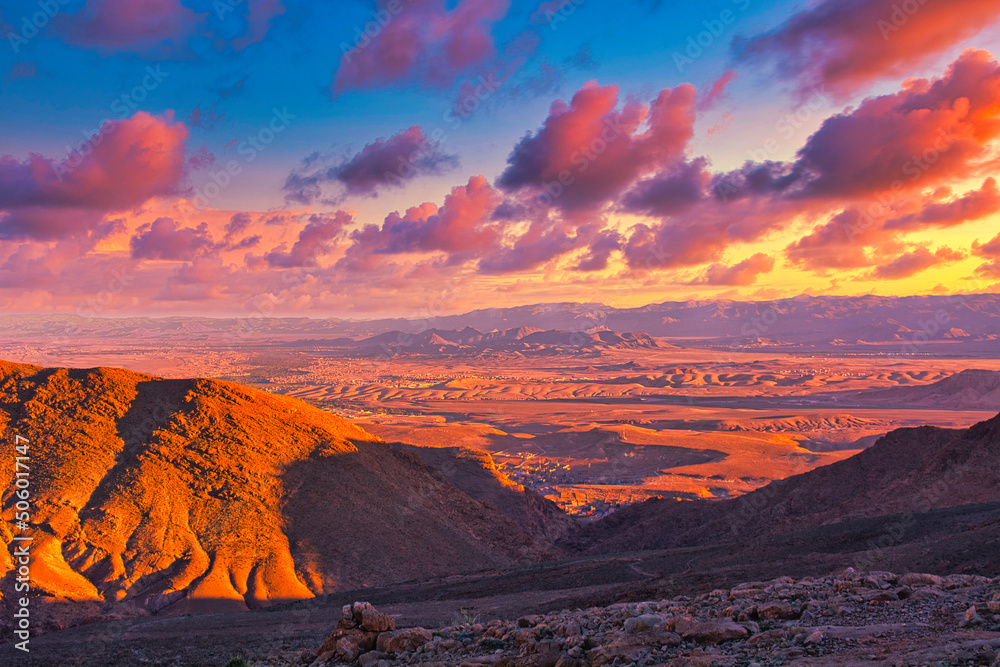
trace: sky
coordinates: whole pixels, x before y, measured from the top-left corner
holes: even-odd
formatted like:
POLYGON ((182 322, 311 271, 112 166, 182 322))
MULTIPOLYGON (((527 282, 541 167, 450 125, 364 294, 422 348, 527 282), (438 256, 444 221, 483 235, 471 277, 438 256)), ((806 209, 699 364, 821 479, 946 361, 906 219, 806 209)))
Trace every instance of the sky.
POLYGON ((0 11, 0 312, 94 316, 163 315, 420 317, 544 302, 598 302, 620 307, 694 299, 760 300, 815 295, 984 293, 1000 290, 1000 63, 1000 0, 705 0, 336 0, 3 0, 0 11))

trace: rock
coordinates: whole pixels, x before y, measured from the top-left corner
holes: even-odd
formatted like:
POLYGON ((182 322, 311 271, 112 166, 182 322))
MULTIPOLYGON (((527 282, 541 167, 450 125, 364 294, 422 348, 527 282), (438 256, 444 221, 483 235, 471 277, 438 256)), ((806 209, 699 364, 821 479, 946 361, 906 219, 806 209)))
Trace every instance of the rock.
POLYGON ((722 619, 704 622, 679 622, 675 628, 676 632, 685 639, 704 644, 715 644, 730 640, 746 638, 750 632, 745 627, 734 622, 722 619))
POLYGON ((605 665, 613 664, 617 660, 621 663, 627 664, 635 661, 642 651, 641 647, 630 646, 618 644, 611 644, 593 649, 587 652, 586 657, 592 667, 601 667, 605 665))
POLYGON ((372 651, 363 654, 360 656, 359 661, 361 667, 373 667, 381 660, 388 657, 387 654, 377 651, 372 651))
POLYGON ((906 598, 909 603, 914 603, 925 602, 931 600, 937 601, 951 596, 949 594, 939 589, 931 587, 922 587, 915 590, 906 598))
POLYGON ((804 641, 805 646, 811 646, 822 642, 825 636, 822 631, 817 630, 808 635, 808 636, 804 641))
POLYGON ((383 632, 395 629, 395 622, 392 617, 377 610, 369 602, 355 602, 352 608, 352 615, 356 624, 365 630, 375 632, 383 632))
POLYGON ((650 631, 664 627, 665 622, 663 618, 657 615, 649 614, 645 614, 637 617, 627 619, 624 624, 624 628, 627 633, 636 633, 650 631))
POLYGON ((800 616, 799 610, 793 608, 789 603, 783 602, 769 604, 764 606, 758 607, 757 614, 759 618, 766 619, 794 619, 800 616))
POLYGON ((982 620, 977 611, 976 607, 974 606, 968 608, 965 614, 964 619, 960 624, 961 627, 969 627, 981 624, 982 620))
POLYGON ((386 653, 399 653, 405 651, 412 651, 431 641, 433 636, 430 630, 418 627, 380 633, 376 645, 378 651, 386 653))
POLYGON ((349 637, 343 637, 337 641, 336 648, 336 652, 337 656, 348 662, 352 662, 359 657, 362 651, 360 647, 349 637))
POLYGON ((767 646, 778 643, 786 639, 786 634, 785 630, 779 629, 772 629, 753 635, 747 640, 747 644, 754 646, 767 646))
POLYGON ((936 586, 940 587, 943 583, 943 579, 938 576, 930 574, 912 573, 908 573, 899 578, 898 585, 911 587, 916 586, 936 586))
POLYGON ((330 660, 335 656, 335 652, 331 650, 321 653, 310 665, 309 667, 319 667, 326 664, 330 660))
POLYGON ((372 650, 375 646, 377 633, 364 631, 359 628, 353 629, 338 629, 329 634, 318 652, 321 653, 328 651, 336 651, 338 643, 341 639, 346 638, 363 650, 372 650))

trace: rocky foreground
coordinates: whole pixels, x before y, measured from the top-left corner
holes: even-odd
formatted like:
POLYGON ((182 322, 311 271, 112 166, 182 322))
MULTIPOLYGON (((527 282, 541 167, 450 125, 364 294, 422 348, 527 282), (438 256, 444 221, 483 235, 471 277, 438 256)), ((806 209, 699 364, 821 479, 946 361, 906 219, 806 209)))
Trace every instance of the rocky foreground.
POLYGON ((976 665, 1000 667, 1000 579, 969 575, 894 574, 887 572, 858 572, 850 569, 833 576, 795 580, 789 577, 742 584, 691 598, 683 596, 668 600, 628 603, 483 623, 472 617, 462 624, 438 629, 414 628, 396 629, 394 619, 362 601, 343 607, 341 621, 318 650, 303 653, 295 664, 312 666, 359 665, 366 667, 413 665, 468 667, 599 667, 603 665, 736 667, 761 665, 976 665))

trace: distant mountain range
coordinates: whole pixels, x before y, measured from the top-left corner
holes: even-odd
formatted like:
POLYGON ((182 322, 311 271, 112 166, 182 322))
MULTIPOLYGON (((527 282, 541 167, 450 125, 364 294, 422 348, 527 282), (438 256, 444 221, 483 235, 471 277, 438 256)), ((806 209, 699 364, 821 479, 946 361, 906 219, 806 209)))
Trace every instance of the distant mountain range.
POLYGON ((282 340, 347 338, 356 341, 389 334, 375 343, 399 347, 401 336, 413 336, 415 346, 446 347, 457 345, 501 344, 503 338, 470 340, 478 336, 533 330, 528 336, 557 330, 579 336, 590 336, 599 331, 642 332, 681 343, 737 347, 850 346, 890 345, 904 352, 919 352, 929 343, 995 349, 1000 342, 1000 294, 938 296, 812 296, 768 301, 746 302, 725 300, 668 302, 633 308, 616 308, 597 303, 548 303, 509 308, 488 308, 461 314, 415 320, 389 319, 358 321, 340 319, 278 318, 212 318, 194 317, 89 319, 76 316, 0 316, 0 335, 10 338, 84 335, 141 339, 180 335, 195 339, 224 335, 276 337, 282 340))
POLYGON ((562 354, 568 352, 585 352, 613 348, 626 349, 671 347, 644 333, 621 333, 605 330, 585 332, 573 332, 525 327, 483 333, 469 326, 459 331, 431 329, 413 334, 402 331, 391 331, 363 339, 339 338, 328 341, 303 339, 299 344, 336 348, 363 355, 430 354, 461 354, 508 351, 529 355, 562 354))

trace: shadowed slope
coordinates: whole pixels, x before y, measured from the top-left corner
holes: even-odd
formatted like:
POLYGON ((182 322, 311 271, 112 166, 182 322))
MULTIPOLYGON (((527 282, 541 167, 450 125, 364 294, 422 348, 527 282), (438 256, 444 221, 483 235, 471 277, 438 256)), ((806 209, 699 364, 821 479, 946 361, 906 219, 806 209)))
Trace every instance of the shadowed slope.
POLYGON ((863 517, 873 517, 1000 501, 1000 416, 962 431, 928 426, 891 431, 868 449, 852 457, 809 472, 772 483, 745 496, 728 501, 679 503, 665 500, 653 500, 630 506, 580 530, 568 543, 573 548, 594 553, 697 546, 776 535, 863 517))

